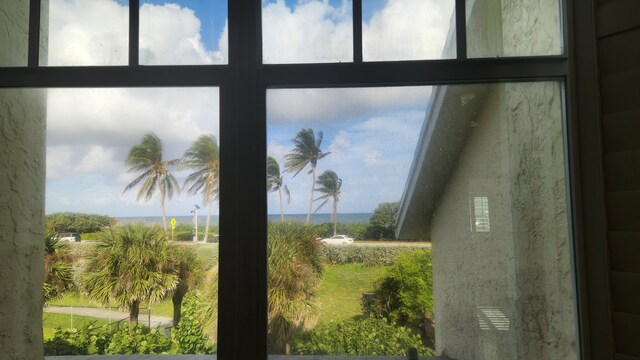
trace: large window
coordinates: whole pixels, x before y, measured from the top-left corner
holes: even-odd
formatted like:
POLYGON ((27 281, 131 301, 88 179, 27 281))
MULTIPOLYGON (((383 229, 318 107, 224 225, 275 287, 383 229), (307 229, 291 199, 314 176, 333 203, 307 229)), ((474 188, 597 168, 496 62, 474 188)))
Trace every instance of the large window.
MULTIPOLYGON (((379 290, 395 265, 414 261, 409 255, 377 268, 351 264, 339 269, 315 260, 296 243, 303 238, 326 258, 329 251, 363 247, 359 240, 369 240, 375 248, 385 239, 419 242, 428 259, 416 260, 419 275, 432 271, 428 294, 417 298, 416 306, 430 310, 411 322, 403 309, 387 312, 406 324, 409 340, 401 345, 400 353, 445 354, 461 359, 577 358, 575 312, 567 177, 565 92, 569 71, 562 30, 564 17, 557 0, 533 7, 521 1, 431 1, 385 0, 274 1, 32 0, 28 13, 25 1, 0 5, 2 11, 15 14, 19 36, 0 37, 2 48, 17 49, 0 56, 0 88, 48 88, 48 100, 37 105, 49 117, 47 212, 72 209, 93 211, 88 202, 119 206, 125 216, 136 216, 134 193, 115 194, 134 179, 122 172, 128 149, 153 131, 166 144, 167 158, 178 158, 199 135, 212 134, 219 143, 219 180, 214 203, 219 206, 216 274, 207 281, 216 281, 216 348, 219 359, 262 359, 294 354, 344 355, 348 353, 313 345, 313 329, 326 329, 336 320, 355 320, 350 329, 363 336, 391 323, 357 323, 368 316, 386 322, 379 290), (386 203, 398 203, 387 230, 354 237, 339 222, 362 213, 365 228, 379 207, 386 203), (293 237, 294 248, 277 247, 271 240, 274 231, 304 232, 314 209, 327 230, 293 237), (296 168, 291 151, 310 134, 321 158, 296 168), (282 229, 273 226, 294 218, 302 228, 282 229), (289 261, 270 257, 275 252, 293 254, 289 261), (343 281, 340 271, 353 271, 353 282, 343 281), (274 177, 274 160, 283 176, 274 177), (72 185, 77 195, 62 194, 72 185), (80 202, 77 193, 93 195, 80 202), (286 279, 299 282, 275 287, 286 279), (341 290, 353 297, 338 298, 341 290), (282 272, 274 280, 274 268, 282 272)), ((174 199, 171 206, 188 221, 207 212, 200 196, 174 199)), ((362 348, 350 354, 380 355, 362 348)), ((177 175, 189 176, 188 169, 176 167, 177 175)), ((139 213, 151 214, 152 203, 139 213)), ((371 249, 374 258, 386 252, 371 249)))

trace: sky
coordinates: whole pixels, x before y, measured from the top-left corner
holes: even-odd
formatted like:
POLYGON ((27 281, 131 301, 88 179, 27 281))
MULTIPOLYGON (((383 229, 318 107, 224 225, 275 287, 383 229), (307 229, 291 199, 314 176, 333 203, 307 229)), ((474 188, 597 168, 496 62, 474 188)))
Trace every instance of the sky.
MULTIPOLYGON (((71 211, 89 212, 117 216, 160 216, 158 198, 145 202, 136 201, 136 190, 123 194, 123 189, 134 177, 124 163, 128 150, 152 130, 163 140, 165 159, 178 158, 200 134, 212 134, 219 138, 218 88, 137 89, 50 89, 48 93, 46 212, 71 211)), ((291 140, 301 128, 324 132, 322 149, 332 153, 318 163, 318 174, 327 169, 333 170, 344 180, 338 212, 371 212, 379 202, 400 200, 431 91, 429 87, 346 89, 289 89, 269 90, 267 97, 268 153, 276 158, 284 169, 284 156, 292 147, 291 140)), ((224 1, 182 0, 178 1, 142 0, 141 4, 140 59, 142 64, 225 64, 227 60, 227 7, 224 1)), ((351 2, 342 0, 264 0, 262 4, 264 61, 278 63, 346 61, 351 60, 351 2)), ((128 0, 50 0, 49 39, 46 63, 50 65, 121 65, 127 63, 127 40, 128 0)), ((365 60, 429 59, 441 57, 453 10, 453 1, 431 0, 363 0, 365 60), (407 35, 407 28, 416 39, 406 42, 396 40, 407 35), (402 45, 416 42, 425 45, 420 47, 402 45), (375 41, 375 46, 366 47, 367 39, 375 41)), ((291 200, 284 213, 306 213, 311 181, 305 171, 294 178, 285 173, 285 182, 291 190, 291 200)), ((187 216, 195 203, 201 205, 201 197, 183 194, 166 202, 168 216, 187 216)), ((269 195, 269 213, 280 212, 276 193, 269 195)), ((176 172, 180 184, 188 173, 176 172)), ((320 214, 331 211, 328 205, 320 214)))

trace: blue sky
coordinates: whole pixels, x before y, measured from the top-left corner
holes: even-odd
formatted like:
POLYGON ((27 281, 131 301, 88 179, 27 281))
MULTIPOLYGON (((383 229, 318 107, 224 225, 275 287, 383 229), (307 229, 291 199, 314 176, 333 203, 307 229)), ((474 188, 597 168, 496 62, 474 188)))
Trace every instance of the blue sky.
MULTIPOLYGON (((163 140, 166 159, 178 158, 199 135, 212 133, 219 138, 218 88, 137 89, 50 89, 48 95, 46 212, 79 211, 121 216, 159 216, 158 198, 145 202, 136 202, 135 191, 123 194, 124 187, 136 175, 128 173, 124 162, 128 150, 148 132, 153 130, 163 140)), ((429 87, 375 89, 289 89, 269 90, 267 95, 268 153, 277 158, 284 170, 284 157, 292 146, 291 140, 301 128, 324 132, 323 150, 332 152, 318 164, 318 173, 331 168, 343 179, 343 196, 338 208, 340 212, 371 212, 380 202, 400 200, 431 91, 429 87)), ((141 9, 141 64, 213 64, 226 62, 226 3, 194 0, 174 1, 144 0, 141 9)), ((263 1, 263 22, 268 30, 263 37, 266 58, 276 62, 308 62, 341 61, 351 56, 351 3, 341 0, 263 1)), ((50 0, 48 64, 53 65, 113 65, 126 63, 128 9, 125 2, 112 0, 50 0)), ((442 0, 364 0, 364 13, 370 21, 363 29, 366 39, 376 39, 374 46, 364 52, 375 58, 389 56, 402 59, 439 57, 448 30, 451 9, 442 7, 442 0), (396 39, 409 29, 426 28, 427 32, 411 31, 423 37, 416 42, 434 45, 426 48, 405 46, 396 39), (438 21, 428 21, 436 9, 442 13, 438 21)), ((285 173, 285 181, 291 190, 291 202, 285 209, 285 213, 306 213, 311 178, 303 172, 294 178, 285 173)), ((169 216, 187 216, 195 203, 201 204, 199 196, 182 194, 166 203, 169 216)), ((269 194, 269 213, 279 213, 277 194, 269 194)), ((181 183, 188 173, 179 170, 176 175, 181 183)))
POLYGON ((160 0, 141 0, 141 6, 145 4, 163 5, 167 3, 174 3, 193 10, 201 23, 201 34, 204 44, 210 50, 217 50, 217 42, 227 20, 227 0, 176 0, 172 1, 160 0))

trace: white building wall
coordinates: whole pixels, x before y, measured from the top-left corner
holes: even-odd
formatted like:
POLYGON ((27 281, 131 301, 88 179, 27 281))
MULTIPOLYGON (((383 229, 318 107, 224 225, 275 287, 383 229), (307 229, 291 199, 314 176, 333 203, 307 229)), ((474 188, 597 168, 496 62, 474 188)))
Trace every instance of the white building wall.
POLYGON ((432 225, 436 343, 436 352, 459 360, 534 359, 575 359, 575 325, 567 221, 567 207, 564 174, 564 154, 560 89, 557 83, 523 83, 518 84, 488 85, 483 105, 470 124, 473 128, 437 206, 432 225), (489 206, 490 231, 475 228, 473 197, 487 197, 489 206))

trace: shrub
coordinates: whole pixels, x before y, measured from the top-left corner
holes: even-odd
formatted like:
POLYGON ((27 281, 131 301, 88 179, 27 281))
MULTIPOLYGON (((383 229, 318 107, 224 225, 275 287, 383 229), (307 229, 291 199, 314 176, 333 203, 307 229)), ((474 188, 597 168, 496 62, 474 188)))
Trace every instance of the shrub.
POLYGON ((399 202, 394 202, 392 203, 382 203, 377 206, 372 215, 369 221, 369 226, 367 227, 366 234, 367 238, 372 239, 388 239, 392 240, 395 239, 395 222, 397 217, 399 206, 399 202))
POLYGON ((109 344, 106 348, 104 354, 156 354, 167 353, 171 349, 172 343, 170 339, 164 336, 164 329, 150 329, 141 325, 130 325, 128 326, 122 326, 112 334, 109 344))
POLYGON ((395 259, 398 253, 412 248, 408 246, 391 246, 381 245, 359 246, 325 245, 323 248, 324 258, 327 263, 338 265, 352 263, 361 263, 367 265, 390 265, 394 264, 395 259))
POLYGON ((115 225, 117 221, 116 219, 105 215, 91 214, 68 212, 64 212, 60 213, 55 213, 45 216, 45 222, 47 230, 55 233, 70 232, 90 233, 97 232, 107 227, 115 225))
POLYGON ((411 347, 424 354, 431 354, 427 349, 423 349, 420 337, 411 333, 409 329, 390 323, 385 319, 368 318, 360 320, 347 320, 326 325, 321 325, 310 331, 295 337, 292 343, 293 353, 304 355, 323 355, 327 354, 336 355, 394 355, 399 356, 406 355, 411 347))
POLYGON ((397 256, 394 265, 388 269, 384 275, 374 283, 374 292, 363 301, 363 312, 379 318, 386 318, 394 322, 420 332, 425 342, 430 346, 433 341, 433 287, 431 250, 413 250, 400 252, 397 256))
POLYGON ((214 353, 214 347, 208 341, 207 337, 204 333, 201 325, 197 318, 196 312, 198 307, 199 296, 194 293, 191 293, 185 297, 183 306, 181 319, 177 326, 172 330, 171 337, 176 345, 176 352, 182 354, 210 354, 214 353))
POLYGON ((103 354, 111 339, 111 334, 103 327, 96 327, 93 323, 79 329, 66 329, 56 328, 52 338, 45 341, 44 346, 45 356, 62 355, 86 355, 103 354))

